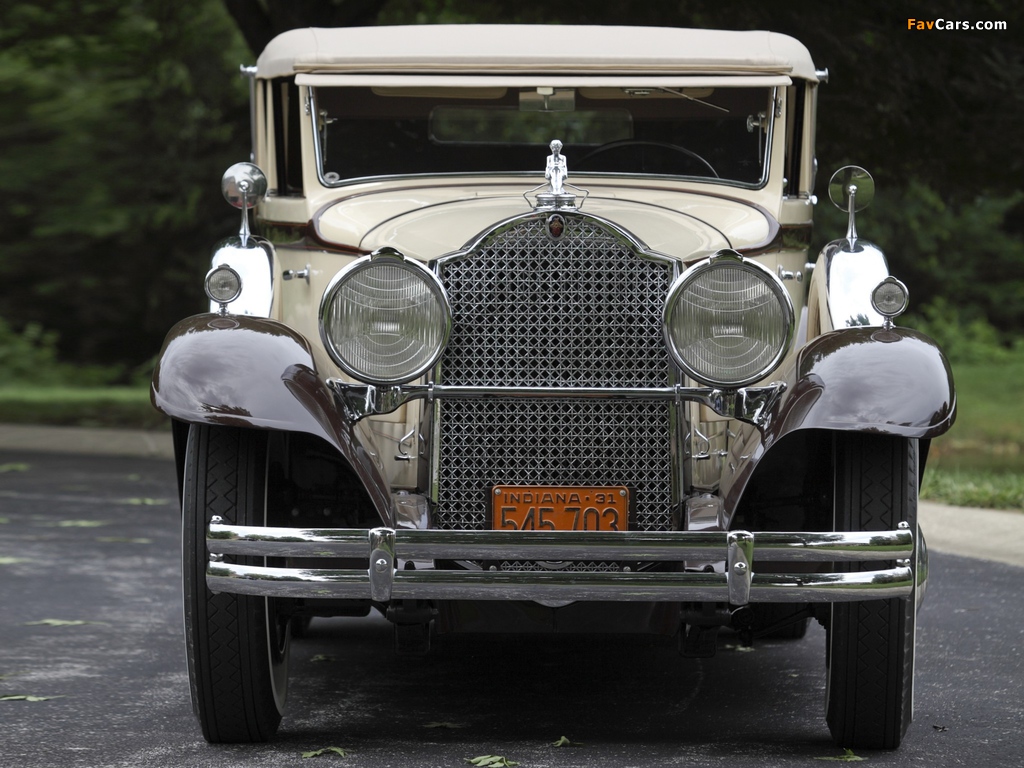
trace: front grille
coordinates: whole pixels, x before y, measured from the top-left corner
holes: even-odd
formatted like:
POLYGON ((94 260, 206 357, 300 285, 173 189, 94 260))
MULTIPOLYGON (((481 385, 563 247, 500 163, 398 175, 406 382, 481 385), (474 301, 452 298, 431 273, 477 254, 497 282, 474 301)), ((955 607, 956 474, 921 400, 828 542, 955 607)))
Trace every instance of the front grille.
MULTIPOLYGON (((663 339, 662 311, 674 272, 672 263, 642 257, 621 234, 588 216, 566 213, 565 233, 557 242, 547 236, 544 214, 533 214, 499 228, 467 254, 442 263, 439 272, 453 309, 453 332, 440 366, 440 383, 459 386, 664 387, 670 384, 671 370, 663 339)), ((437 501, 433 525, 448 529, 489 529, 490 492, 493 485, 626 485, 631 493, 630 529, 669 530, 672 518, 672 408, 664 401, 558 398, 492 398, 469 400, 442 400, 437 403, 437 501)))

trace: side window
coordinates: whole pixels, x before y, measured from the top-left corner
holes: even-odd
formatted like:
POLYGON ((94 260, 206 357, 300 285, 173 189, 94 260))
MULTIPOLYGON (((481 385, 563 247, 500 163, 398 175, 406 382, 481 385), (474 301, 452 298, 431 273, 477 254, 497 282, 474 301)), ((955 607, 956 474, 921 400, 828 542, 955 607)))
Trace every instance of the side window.
POLYGON ((787 88, 787 106, 785 176, 787 181, 784 194, 791 197, 795 197, 800 193, 801 164, 805 117, 806 83, 800 82, 787 88))
POLYGON ((302 104, 294 78, 284 78, 273 82, 273 110, 275 145, 274 149, 277 167, 278 195, 303 195, 300 130, 300 111, 302 104))

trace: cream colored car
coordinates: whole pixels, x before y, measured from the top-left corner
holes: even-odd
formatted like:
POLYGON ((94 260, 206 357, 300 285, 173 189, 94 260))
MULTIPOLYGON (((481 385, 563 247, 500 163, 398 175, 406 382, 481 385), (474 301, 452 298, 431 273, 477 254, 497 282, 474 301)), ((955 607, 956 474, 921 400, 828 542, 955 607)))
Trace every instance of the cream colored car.
POLYGON ((914 620, 927 575, 926 551, 916 521, 917 488, 930 440, 952 424, 956 402, 948 364, 931 339, 893 323, 907 305, 907 288, 890 274, 882 251, 858 235, 855 214, 874 193, 870 175, 854 166, 837 172, 828 191, 849 216, 849 230, 812 260, 808 256, 815 182, 814 131, 817 94, 825 77, 797 40, 766 32, 559 26, 426 26, 295 30, 273 40, 252 70, 253 162, 234 165, 224 177, 224 194, 243 211, 240 233, 217 246, 206 282, 210 312, 183 320, 169 334, 153 384, 154 404, 173 419, 183 500, 185 622, 193 701, 205 737, 213 742, 263 740, 276 732, 284 706, 290 638, 313 617, 381 613, 394 624, 397 651, 426 653, 432 633, 595 631, 677 634, 683 657, 711 655, 722 627, 749 643, 766 636, 799 638, 814 618, 829 632, 827 723, 840 746, 896 748, 912 716, 914 620))

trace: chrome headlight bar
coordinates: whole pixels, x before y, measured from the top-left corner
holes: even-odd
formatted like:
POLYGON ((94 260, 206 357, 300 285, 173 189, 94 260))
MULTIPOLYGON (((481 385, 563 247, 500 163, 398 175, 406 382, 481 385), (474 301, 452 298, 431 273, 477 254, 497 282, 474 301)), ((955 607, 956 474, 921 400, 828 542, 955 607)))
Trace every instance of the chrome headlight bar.
POLYGON ((390 413, 412 400, 477 399, 492 397, 511 398, 599 398, 698 402, 710 408, 719 415, 761 425, 765 415, 786 389, 785 382, 777 381, 764 386, 723 389, 707 387, 686 387, 679 385, 656 388, 599 387, 540 387, 458 386, 438 384, 409 384, 398 386, 355 385, 332 377, 327 383, 339 398, 341 404, 351 419, 358 420, 369 416, 390 413))

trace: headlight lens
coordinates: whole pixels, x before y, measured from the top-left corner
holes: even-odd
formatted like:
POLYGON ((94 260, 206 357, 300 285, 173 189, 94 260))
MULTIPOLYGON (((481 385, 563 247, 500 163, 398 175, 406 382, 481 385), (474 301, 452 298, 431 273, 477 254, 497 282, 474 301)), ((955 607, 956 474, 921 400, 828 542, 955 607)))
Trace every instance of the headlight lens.
POLYGON ((678 365, 692 378, 713 386, 736 387, 746 386, 764 378, 779 365, 791 341, 794 327, 794 314, 791 300, 780 280, 769 270, 733 251, 724 250, 690 268, 679 277, 670 290, 665 310, 665 332, 670 353, 678 365))
POLYGON ((895 277, 889 276, 882 281, 873 291, 871 295, 871 302, 874 309, 880 314, 889 319, 896 317, 903 313, 907 308, 909 299, 908 291, 905 285, 895 277))
POLYGON ((444 290, 434 274, 422 265, 391 249, 382 250, 358 260, 337 274, 326 291, 320 309, 320 331, 323 342, 336 363, 355 378, 372 384, 387 385, 405 383, 422 375, 437 361, 447 341, 451 323, 450 309, 444 290))
POLYGON ((234 301, 241 294, 241 278, 237 272, 225 263, 212 268, 208 273, 205 280, 205 290, 209 300, 223 305, 234 301))

